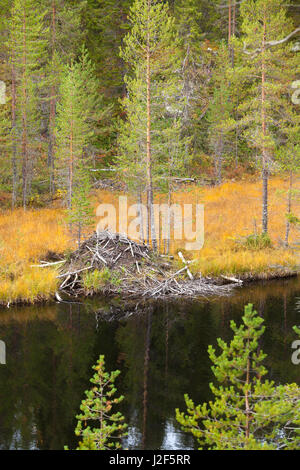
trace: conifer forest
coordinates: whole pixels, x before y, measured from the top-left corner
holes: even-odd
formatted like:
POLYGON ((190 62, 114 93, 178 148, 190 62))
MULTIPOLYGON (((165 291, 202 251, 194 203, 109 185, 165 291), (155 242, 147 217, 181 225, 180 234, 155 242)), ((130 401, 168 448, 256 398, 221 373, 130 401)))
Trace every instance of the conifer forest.
POLYGON ((65 459, 76 450, 102 450, 100 461, 113 466, 188 465, 199 462, 202 450, 300 450, 300 0, 43 0, 0 0, 0 450, 64 450, 65 459))

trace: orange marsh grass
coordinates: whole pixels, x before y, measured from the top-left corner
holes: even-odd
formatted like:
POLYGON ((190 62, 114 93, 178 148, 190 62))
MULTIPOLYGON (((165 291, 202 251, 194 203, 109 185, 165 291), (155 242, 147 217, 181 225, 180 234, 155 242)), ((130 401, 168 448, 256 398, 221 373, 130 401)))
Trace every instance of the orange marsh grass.
MULTIPOLYGON (((299 257, 291 250, 282 248, 282 241, 285 237, 286 223, 286 202, 288 186, 287 179, 275 177, 270 180, 269 187, 269 233, 272 243, 272 247, 255 251, 247 249, 235 240, 247 236, 256 232, 261 233, 261 199, 262 188, 261 181, 226 182, 219 187, 201 188, 194 185, 189 186, 173 195, 173 203, 183 204, 190 203, 203 203, 205 220, 204 237, 205 241, 202 250, 192 253, 187 252, 186 256, 195 260, 191 268, 195 273, 200 271, 204 275, 220 276, 220 274, 233 275, 241 274, 245 277, 267 278, 276 274, 280 275, 287 269, 293 271, 300 262, 299 257)), ((98 203, 111 203, 118 208, 118 193, 112 193, 108 191, 97 191, 96 196, 98 203)), ((173 253, 184 251, 185 245, 184 241, 173 240, 171 246, 173 253)), ((289 242, 295 242, 299 233, 295 228, 291 226, 289 242)), ((299 216, 300 202, 299 198, 293 201, 293 212, 299 216)), ((166 196, 158 195, 155 200, 156 203, 166 202, 166 196)), ((128 204, 135 202, 132 198, 128 198, 128 204)), ((118 223, 118 209, 117 211, 117 225, 118 223)))
MULTIPOLYGON (((293 270, 300 264, 299 256, 291 250, 282 248, 282 240, 284 240, 286 227, 286 201, 288 186, 288 182, 281 178, 271 178, 269 188, 269 233, 273 247, 255 251, 247 249, 235 240, 247 236, 255 232, 261 233, 261 182, 227 182, 217 188, 207 188, 202 191, 202 200, 205 212, 205 240, 203 249, 192 255, 196 262, 191 266, 194 272, 200 272, 204 275, 241 274, 245 277, 251 277, 268 278, 271 273, 280 275, 283 270, 279 266, 293 270)), ((292 226, 289 241, 292 243, 299 239, 299 232, 292 226)), ((293 213, 300 215, 300 199, 293 201, 293 213)), ((183 201, 188 198, 193 199, 193 193, 198 190, 192 190, 189 196, 185 195, 179 196, 183 201)))
MULTIPOLYGON (((284 239, 285 232, 286 194, 288 183, 284 178, 271 178, 270 183, 269 216, 269 232, 274 247, 257 251, 246 249, 233 240, 253 233, 255 225, 259 234, 261 230, 261 182, 227 182, 219 187, 210 188, 188 187, 173 196, 173 203, 204 203, 205 217, 205 241, 203 249, 194 253, 187 253, 187 257, 196 259, 191 268, 195 273, 200 271, 204 275, 217 276, 221 274, 251 276, 265 278, 275 269, 271 266, 284 266, 292 271, 299 262, 299 257, 292 250, 280 248, 279 240, 284 239)), ((32 302, 51 298, 57 287, 57 270, 53 268, 34 268, 30 266, 46 258, 48 252, 62 253, 75 247, 63 222, 63 210, 52 208, 32 210, 24 211, 20 209, 0 213, 0 303, 17 302, 32 302)), ((96 191, 92 198, 95 207, 101 203, 111 203, 118 207, 118 193, 107 191, 96 191)), ((184 242, 175 241, 172 245, 173 253, 184 248, 184 242)), ((295 242, 300 233, 291 227, 290 242, 295 242)), ((300 201, 293 201, 293 212, 299 216, 300 201)), ((164 202, 164 195, 157 196, 156 202, 164 202)), ((274 270, 279 274, 283 271, 279 268, 274 270)), ((129 204, 136 201, 129 197, 129 204)))
POLYGON ((0 214, 0 303, 17 302, 33 302, 37 300, 45 300, 51 297, 56 290, 57 282, 55 269, 45 268, 32 268, 31 265, 37 263, 50 252, 63 253, 70 245, 68 234, 62 222, 62 211, 55 209, 27 210, 18 209, 0 214))

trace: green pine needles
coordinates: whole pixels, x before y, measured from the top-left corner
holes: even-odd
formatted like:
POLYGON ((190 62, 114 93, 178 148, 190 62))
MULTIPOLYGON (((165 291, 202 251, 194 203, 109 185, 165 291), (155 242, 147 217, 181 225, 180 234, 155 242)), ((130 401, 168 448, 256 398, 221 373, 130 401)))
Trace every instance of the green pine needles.
POLYGON ((57 119, 56 138, 57 144, 55 165, 56 169, 56 184, 65 192, 68 211, 67 220, 76 236, 79 245, 84 230, 90 228, 93 222, 93 210, 89 197, 91 189, 90 172, 91 165, 90 148, 95 137, 95 121, 104 114, 100 110, 102 97, 98 91, 98 83, 94 73, 94 67, 84 46, 81 51, 81 56, 77 62, 73 61, 65 70, 61 80, 60 93, 60 100, 57 105, 57 119))
POLYGON ((124 399, 123 395, 117 398, 114 396, 117 390, 115 386, 115 381, 121 372, 117 370, 110 373, 105 371, 105 362, 104 357, 102 354, 94 367, 95 373, 91 380, 93 386, 90 390, 85 392, 86 397, 82 402, 80 408, 82 413, 77 416, 78 423, 74 433, 82 438, 76 450, 102 450, 121 449, 120 439, 126 436, 126 432, 127 424, 124 423, 124 418, 120 412, 111 413, 112 407, 120 403, 124 399), (86 426, 87 422, 91 422, 96 427, 86 426))
POLYGON ((196 406, 190 398, 186 395, 187 414, 176 410, 176 418, 186 431, 191 432, 197 439, 201 448, 207 448, 215 450, 292 450, 299 448, 300 442, 300 387, 295 384, 291 384, 275 386, 273 382, 262 378, 268 373, 262 363, 266 356, 259 346, 259 341, 264 332, 263 320, 249 303, 245 308, 242 325, 238 327, 233 320, 230 326, 234 333, 232 341, 228 344, 218 338, 218 344, 221 350, 219 356, 211 345, 208 350, 209 356, 213 364, 212 370, 220 385, 209 384, 215 400, 196 406))

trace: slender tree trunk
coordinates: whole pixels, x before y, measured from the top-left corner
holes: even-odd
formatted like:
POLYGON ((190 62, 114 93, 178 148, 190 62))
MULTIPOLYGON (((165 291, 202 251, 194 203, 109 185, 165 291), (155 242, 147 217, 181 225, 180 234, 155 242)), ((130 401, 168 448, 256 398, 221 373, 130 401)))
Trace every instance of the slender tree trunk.
POLYGON ((138 194, 139 215, 140 219, 140 240, 143 244, 145 242, 144 229, 144 220, 143 207, 142 194, 141 189, 138 194))
POLYGON ((15 59, 15 51, 12 52, 13 56, 12 59, 13 63, 12 70, 12 209, 14 209, 17 203, 17 146, 16 141, 17 137, 16 124, 16 82, 15 59))
POLYGON ((79 221, 78 228, 78 248, 80 247, 81 241, 81 233, 82 229, 81 224, 79 221))
POLYGON ((74 139, 73 132, 73 109, 71 104, 71 113, 70 120, 71 118, 70 125, 70 132, 69 161, 69 181, 68 208, 71 209, 72 204, 73 184, 73 175, 74 165, 73 144, 73 137, 74 139))
MULTIPOLYGON (((247 389, 245 392, 245 399, 246 417, 245 432, 246 438, 248 441, 250 434, 250 415, 249 396, 249 392, 247 389)), ((246 384, 249 385, 250 377, 250 360, 248 357, 247 363, 246 380, 246 384)))
MULTIPOLYGON (((231 33, 231 37, 235 36, 236 20, 236 2, 235 0, 233 1, 232 12, 232 24, 231 33)), ((230 47, 231 62, 232 68, 234 68, 235 60, 235 52, 233 44, 231 44, 230 47)))
POLYGON ((233 5, 232 10, 233 8, 232 19, 232 33, 233 37, 235 35, 236 25, 236 0, 233 0, 233 5))
POLYGON ((261 108, 262 130, 263 139, 262 154, 262 169, 263 191, 262 218, 262 229, 263 233, 268 233, 268 179, 269 181, 268 155, 265 142, 266 134, 266 111, 265 107, 266 103, 266 92, 265 88, 266 74, 265 53, 266 43, 266 11, 264 15, 263 26, 263 36, 261 56, 262 58, 262 79, 261 102, 261 108))
POLYGON ((26 59, 27 49, 27 35, 26 12, 24 8, 23 25, 23 62, 22 85, 23 90, 22 123, 22 172, 23 186, 22 190, 23 208, 26 209, 27 198, 28 172, 28 145, 27 122, 27 63, 26 59))
POLYGON ((215 180, 217 185, 220 185, 222 182, 222 166, 223 160, 222 158, 224 145, 224 141, 223 132, 221 132, 218 138, 217 146, 217 150, 215 158, 215 180))
POLYGON ((172 195, 173 189, 171 180, 169 178, 168 193, 168 211, 167 230, 167 234, 166 253, 164 254, 170 254, 171 236, 171 230, 173 223, 173 219, 171 210, 172 202, 172 195))
MULTIPOLYGON (((147 233, 148 242, 149 244, 151 238, 153 248, 156 252, 157 246, 155 224, 154 218, 153 197, 152 173, 151 148, 151 78, 150 55, 150 44, 149 29, 148 31, 147 50, 146 54, 147 70, 146 74, 147 96, 147 152, 146 162, 147 184, 147 198, 148 224, 148 235, 147 233)), ((148 8, 150 11, 150 0, 148 0, 148 8)))
POLYGON ((232 32, 232 2, 233 1, 229 0, 228 7, 228 46, 230 43, 232 32))
MULTIPOLYGON (((289 187, 287 199, 287 214, 290 215, 292 210, 292 198, 293 178, 293 172, 291 171, 290 170, 289 187)), ((289 219, 287 219, 286 226, 285 242, 285 246, 288 247, 289 243, 288 244, 289 239, 290 227, 290 223, 289 219)))
MULTIPOLYGON (((50 170, 50 195, 54 195, 54 158, 55 138, 54 133, 55 123, 56 101, 56 90, 54 85, 52 83, 50 94, 50 104, 49 127, 49 136, 48 159, 48 166, 50 170)), ((51 35, 52 57, 52 72, 51 70, 52 78, 53 79, 55 72, 53 69, 55 52, 56 34, 56 0, 52 0, 52 14, 51 29, 52 37, 51 35)))

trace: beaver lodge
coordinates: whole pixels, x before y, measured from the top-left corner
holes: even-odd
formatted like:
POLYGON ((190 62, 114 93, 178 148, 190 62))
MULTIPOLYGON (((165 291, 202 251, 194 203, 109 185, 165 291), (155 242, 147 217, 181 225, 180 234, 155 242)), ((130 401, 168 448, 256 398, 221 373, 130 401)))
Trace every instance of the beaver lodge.
POLYGON ((191 273, 189 267, 190 262, 186 261, 181 253, 179 253, 183 266, 176 270, 174 263, 168 262, 164 256, 154 253, 150 247, 142 243, 138 243, 122 235, 105 231, 100 233, 95 233, 70 255, 61 268, 58 277, 60 281, 59 291, 75 297, 100 293, 113 296, 130 297, 158 298, 188 296, 193 297, 197 296, 224 295, 230 291, 230 287, 218 285, 210 280, 203 278, 200 273, 195 279, 191 273))

